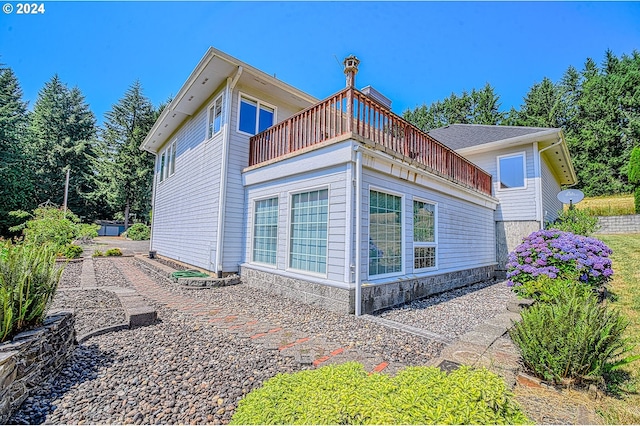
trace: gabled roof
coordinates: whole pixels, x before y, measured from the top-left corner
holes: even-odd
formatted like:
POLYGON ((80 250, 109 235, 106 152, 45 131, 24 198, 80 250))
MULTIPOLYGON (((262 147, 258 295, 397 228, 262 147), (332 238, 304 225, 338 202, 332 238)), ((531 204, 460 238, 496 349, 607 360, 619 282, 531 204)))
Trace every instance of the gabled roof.
POLYGON ((544 128, 536 127, 504 126, 471 124, 454 124, 429 131, 428 134, 447 146, 452 149, 457 150, 518 137, 542 132, 549 133, 549 131, 556 133, 559 129, 544 128))
POLYGON ((562 129, 554 128, 465 124, 453 124, 440 128, 431 130, 428 134, 437 140, 463 156, 488 152, 500 149, 514 147, 538 142, 538 149, 549 159, 551 167, 562 185, 572 185, 578 182, 563 134, 562 129))
POLYGON ((273 96, 301 109, 305 108, 317 102, 316 98, 258 69, 210 46, 206 53, 172 101, 163 111, 139 148, 155 154, 182 124, 191 116, 200 109, 203 105, 225 82, 230 77, 237 76, 242 84, 258 87, 262 91, 267 91, 273 96))

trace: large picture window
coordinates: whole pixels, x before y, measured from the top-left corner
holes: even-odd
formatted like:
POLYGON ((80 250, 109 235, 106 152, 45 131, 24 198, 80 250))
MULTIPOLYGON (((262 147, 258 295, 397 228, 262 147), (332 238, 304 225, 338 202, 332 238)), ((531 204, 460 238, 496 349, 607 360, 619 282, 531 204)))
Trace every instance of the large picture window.
POLYGON ((504 189, 525 188, 525 167, 526 161, 524 152, 518 154, 498 157, 498 174, 500 189, 504 189))
POLYGON ((369 235, 369 276, 384 275, 402 272, 402 197, 377 191, 371 189, 370 194, 369 235))
POLYGON ((272 265, 276 265, 277 247, 278 199, 278 197, 268 199, 255 201, 254 227, 253 238, 253 261, 272 265))
POLYGON ((207 139, 209 139, 221 130, 222 126, 223 116, 222 118, 223 100, 223 95, 221 95, 214 100, 213 104, 209 107, 208 112, 207 139))
POLYGON ((437 268, 437 224, 436 226, 437 219, 436 204, 424 201, 413 200, 413 229, 414 251, 414 270, 437 268))
POLYGON ((291 203, 291 224, 289 266, 290 268, 322 274, 326 274, 328 211, 328 189, 306 192, 293 195, 291 203))
POLYGON ((274 124, 275 114, 275 108, 265 104, 258 100, 241 95, 240 98, 240 103, 238 125, 238 130, 242 132, 254 135, 263 131, 270 127, 274 124))

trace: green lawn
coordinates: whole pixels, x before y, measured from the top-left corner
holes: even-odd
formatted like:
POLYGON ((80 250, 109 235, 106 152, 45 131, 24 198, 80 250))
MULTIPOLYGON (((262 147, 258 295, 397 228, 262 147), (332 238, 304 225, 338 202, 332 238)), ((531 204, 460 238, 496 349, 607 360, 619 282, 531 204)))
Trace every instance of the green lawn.
MULTIPOLYGON (((622 312, 630 322, 626 332, 631 344, 635 345, 634 354, 640 354, 640 234, 630 234, 628 235, 601 235, 597 237, 604 241, 614 252, 612 256, 614 275, 610 288, 615 297, 611 304, 622 312)), ((605 421, 610 424, 640 424, 640 361, 636 361, 626 367, 624 371, 629 374, 629 379, 620 384, 619 398, 607 397, 599 402, 599 410, 605 421)))

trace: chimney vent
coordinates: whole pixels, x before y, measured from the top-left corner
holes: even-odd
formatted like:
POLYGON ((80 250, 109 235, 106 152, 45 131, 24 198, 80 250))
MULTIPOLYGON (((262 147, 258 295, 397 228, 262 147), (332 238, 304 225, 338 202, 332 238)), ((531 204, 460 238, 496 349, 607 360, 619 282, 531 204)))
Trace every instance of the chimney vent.
POLYGON ((360 62, 353 54, 344 59, 344 72, 346 76, 346 88, 355 88, 355 76, 358 70, 358 66, 360 62))

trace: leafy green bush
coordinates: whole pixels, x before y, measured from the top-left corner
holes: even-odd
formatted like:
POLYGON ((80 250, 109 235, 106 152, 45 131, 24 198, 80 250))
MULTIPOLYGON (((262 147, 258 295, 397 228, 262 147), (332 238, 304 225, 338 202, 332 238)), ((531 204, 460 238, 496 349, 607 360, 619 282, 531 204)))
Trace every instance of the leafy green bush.
POLYGON ((76 239, 84 240, 85 241, 89 241, 94 238, 98 237, 98 230, 100 229, 100 225, 94 224, 78 224, 75 235, 76 239))
POLYGON ((632 149, 627 169, 627 175, 629 182, 635 187, 634 194, 634 205, 636 214, 640 214, 640 146, 637 146, 632 149))
POLYGON ((528 423, 527 419, 513 400, 510 392, 501 378, 485 369, 474 369, 464 366, 447 375, 435 367, 409 367, 392 377, 382 374, 369 375, 360 363, 350 362, 291 374, 280 374, 266 381, 262 387, 251 392, 239 402, 238 407, 231 420, 231 424, 505 424, 528 423))
POLYGON ((561 287, 562 291, 548 303, 539 303, 522 312, 522 321, 516 324, 510 331, 511 338, 520 349, 523 359, 528 368, 542 378, 559 384, 567 380, 580 382, 585 379, 602 379, 607 372, 632 361, 638 357, 619 358, 632 349, 623 335, 628 322, 616 311, 609 310, 604 304, 598 304, 596 297, 577 285, 561 287))
POLYGON ((562 296, 562 294, 572 287, 576 287, 576 291, 585 294, 593 294, 592 288, 579 283, 576 280, 559 278, 553 279, 545 275, 540 275, 537 279, 528 281, 517 287, 517 293, 520 297, 534 299, 541 302, 552 302, 562 296))
POLYGON ((589 210, 577 209, 574 208, 560 212, 558 217, 552 227, 559 230, 572 233, 577 235, 588 236, 592 235, 598 228, 598 218, 590 214, 589 210))
POLYGON ((64 256, 68 259, 74 259, 79 258, 83 251, 82 247, 75 245, 71 244, 66 247, 66 248, 64 252, 64 256))
POLYGON ((104 256, 104 253, 103 252, 99 250, 95 250, 92 255, 92 257, 100 257, 104 256))
POLYGON ((20 332, 40 324, 46 312, 46 308, 56 290, 63 269, 55 266, 55 259, 56 251, 49 245, 40 246, 23 244, 13 245, 7 242, 2 246, 0 258, 0 341, 5 341, 20 332))
POLYGON ((142 223, 136 223, 129 228, 126 232, 126 237, 130 239, 135 241, 148 240, 150 239, 150 228, 142 223))
POLYGON ((122 256, 122 251, 118 248, 112 248, 107 250, 106 249, 105 256, 122 256))

